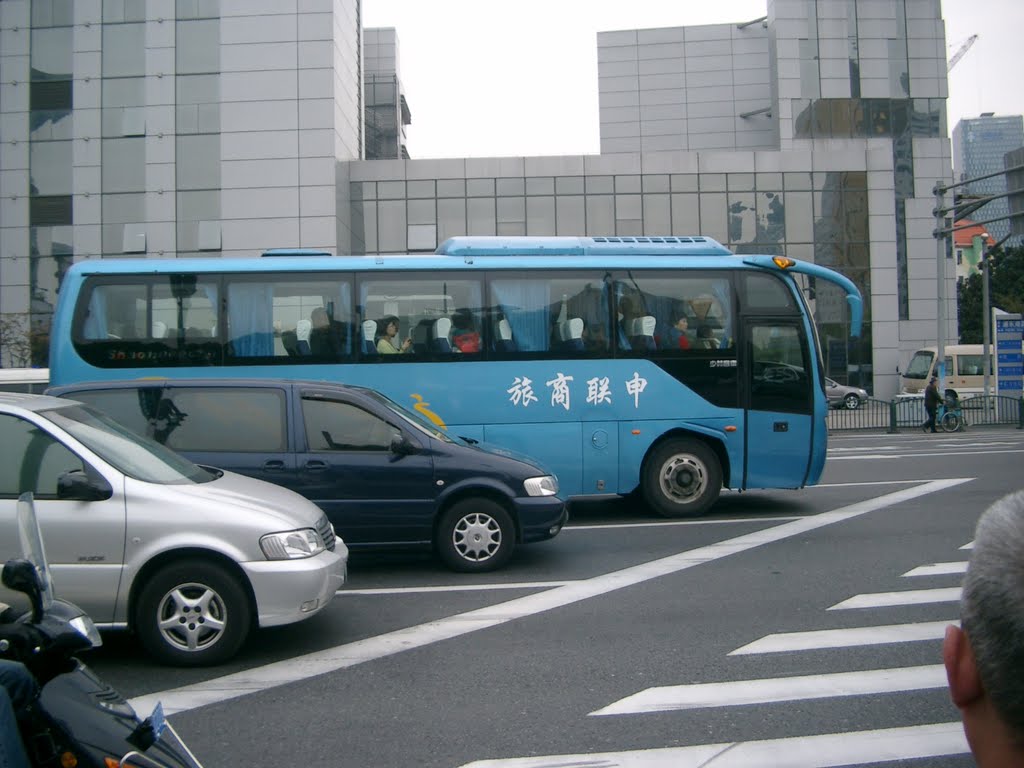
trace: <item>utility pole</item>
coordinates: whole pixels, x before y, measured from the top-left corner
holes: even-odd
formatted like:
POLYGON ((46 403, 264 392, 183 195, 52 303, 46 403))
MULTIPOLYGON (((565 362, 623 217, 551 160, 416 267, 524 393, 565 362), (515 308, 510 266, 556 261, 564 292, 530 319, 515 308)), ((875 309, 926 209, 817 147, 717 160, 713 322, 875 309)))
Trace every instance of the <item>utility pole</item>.
POLYGON ((944 226, 945 222, 944 194, 947 188, 937 183, 933 189, 935 196, 935 207, 933 211, 935 218, 936 260, 937 298, 937 345, 935 366, 939 379, 939 390, 944 392, 945 368, 945 342, 946 288, 945 284, 946 266, 945 262, 946 240, 951 234, 948 228, 944 226))
POLYGON ((988 232, 981 232, 981 254, 983 310, 983 393, 987 404, 990 391, 991 361, 991 318, 989 284, 989 251, 987 244, 989 236, 988 232))

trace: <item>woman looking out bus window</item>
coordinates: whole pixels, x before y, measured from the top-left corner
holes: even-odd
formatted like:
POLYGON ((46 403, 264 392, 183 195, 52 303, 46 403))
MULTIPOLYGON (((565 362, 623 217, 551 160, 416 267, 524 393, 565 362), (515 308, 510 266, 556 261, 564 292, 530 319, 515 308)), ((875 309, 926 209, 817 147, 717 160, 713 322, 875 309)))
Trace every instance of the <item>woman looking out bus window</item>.
POLYGON ((387 316, 378 321, 380 335, 377 342, 377 349, 380 354, 394 354, 410 352, 412 347, 412 338, 407 338, 400 343, 396 342, 399 329, 399 319, 395 316, 387 316))

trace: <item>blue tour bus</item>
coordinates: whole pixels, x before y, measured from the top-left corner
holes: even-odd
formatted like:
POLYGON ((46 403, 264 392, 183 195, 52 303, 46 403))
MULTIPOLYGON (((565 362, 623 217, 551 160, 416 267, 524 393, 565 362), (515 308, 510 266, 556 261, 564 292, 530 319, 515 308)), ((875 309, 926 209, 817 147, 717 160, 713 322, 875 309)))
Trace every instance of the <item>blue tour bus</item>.
POLYGON ((344 257, 300 249, 271 250, 259 258, 92 260, 75 263, 62 282, 51 337, 50 384, 158 376, 288 377, 336 381, 376 388, 459 436, 511 448, 536 457, 556 473, 565 495, 624 494, 639 489, 654 510, 667 517, 700 515, 717 499, 721 489, 798 488, 818 482, 826 458, 826 404, 820 348, 804 287, 814 279, 816 302, 848 303, 851 335, 859 336, 863 303, 854 283, 832 270, 780 256, 738 255, 706 237, 460 237, 448 239, 432 254, 344 257))

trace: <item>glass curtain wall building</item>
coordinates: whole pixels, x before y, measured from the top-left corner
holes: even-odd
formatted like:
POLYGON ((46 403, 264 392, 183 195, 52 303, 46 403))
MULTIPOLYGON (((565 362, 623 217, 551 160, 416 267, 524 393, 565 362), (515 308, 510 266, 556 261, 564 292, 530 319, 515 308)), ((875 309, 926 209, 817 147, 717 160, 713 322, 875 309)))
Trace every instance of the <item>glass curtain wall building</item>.
MULTIPOLYGON (((740 252, 780 252, 838 268, 856 282, 866 297, 866 335, 849 345, 844 305, 823 287, 812 296, 831 377, 887 397, 898 391, 898 370, 914 349, 936 342, 940 280, 945 293, 946 340, 956 338, 955 270, 932 238, 933 185, 953 181, 945 111, 945 40, 939 0, 766 0, 764 17, 720 25, 603 32, 597 37, 601 154, 575 156, 403 159, 407 107, 397 73, 398 51, 382 29, 363 36, 359 0, 308 0, 295 6, 190 0, 160 3, 125 0, 5 0, 0 3, 3 138, 0 153, 0 315, 35 330, 34 362, 45 363, 45 333, 60 274, 72 260, 139 254, 249 256, 271 247, 305 247, 377 255, 430 250, 453 235, 707 235, 740 252), (371 137, 370 116, 378 105, 390 110, 387 144, 395 159, 367 160, 384 131, 371 137), (384 66, 393 52, 394 72, 384 66)), ((12 365, 11 347, 0 341, 2 363, 12 365)))
POLYGON ((73 260, 135 256, 239 255, 257 253, 271 243, 328 248, 347 247, 346 203, 340 216, 335 202, 339 174, 363 154, 362 37, 359 2, 352 0, 311 0, 301 3, 245 3, 209 0, 2 0, 0 8, 0 365, 45 365, 50 319, 62 273, 73 260))
MULTIPOLYGON (((984 113, 980 117, 962 120, 954 127, 952 135, 954 170, 957 181, 961 181, 991 174, 1000 174, 965 185, 962 193, 980 196, 1004 195, 1007 191, 1006 178, 1003 174, 1005 154, 1024 146, 1024 116, 997 116, 992 113, 984 113)), ((1010 236, 1005 245, 1019 246, 1024 240, 1020 235, 1011 235, 1011 225, 1010 220, 988 221, 1008 216, 1009 204, 1006 196, 986 204, 970 214, 973 221, 988 222, 984 225, 997 242, 1010 236)))

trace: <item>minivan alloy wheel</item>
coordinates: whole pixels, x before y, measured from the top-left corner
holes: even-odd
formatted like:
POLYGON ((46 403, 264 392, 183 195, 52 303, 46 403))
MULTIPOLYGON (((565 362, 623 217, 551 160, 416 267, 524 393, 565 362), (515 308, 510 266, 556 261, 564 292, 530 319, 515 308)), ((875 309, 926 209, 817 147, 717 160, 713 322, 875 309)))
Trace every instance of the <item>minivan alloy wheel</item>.
POLYGON ((510 517, 501 505, 488 499, 465 499, 456 503, 446 512, 439 525, 436 546, 439 554, 449 567, 459 571, 478 572, 496 569, 507 561, 515 545, 515 531, 510 517))
POLYGON ((248 633, 251 617, 248 601, 236 578, 220 566, 213 563, 192 560, 172 564, 161 569, 149 580, 139 596, 135 627, 142 642, 150 653, 166 663, 187 666, 195 666, 219 663, 235 653, 248 633))

